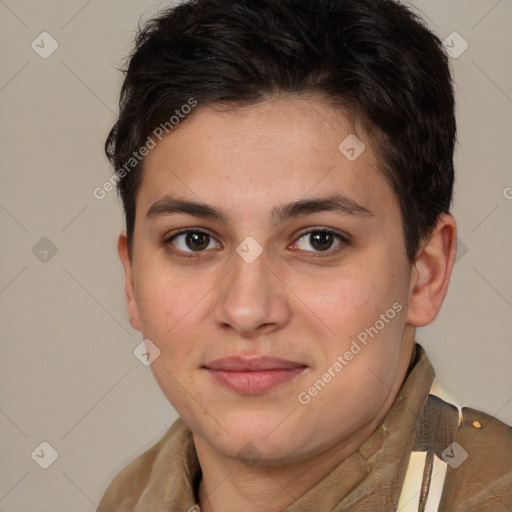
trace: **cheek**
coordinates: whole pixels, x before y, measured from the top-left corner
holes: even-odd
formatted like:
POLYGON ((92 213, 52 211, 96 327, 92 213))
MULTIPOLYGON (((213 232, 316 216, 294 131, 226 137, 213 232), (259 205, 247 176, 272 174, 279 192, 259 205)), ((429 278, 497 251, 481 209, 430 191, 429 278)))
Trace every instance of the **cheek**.
POLYGON ((322 275, 318 273, 310 277, 297 282, 294 288, 298 291, 297 295, 304 298, 305 305, 318 315, 333 332, 340 334, 345 334, 351 336, 357 335, 363 329, 372 325, 397 301, 403 305, 408 289, 402 272, 398 267, 397 262, 390 262, 388 258, 380 257, 363 259, 354 257, 354 261, 322 275))
POLYGON ((156 258, 145 265, 143 270, 137 273, 138 278, 135 283, 137 302, 144 336, 153 337, 162 341, 172 336, 174 332, 179 330, 191 322, 197 326, 199 320, 194 320, 200 312, 199 304, 213 285, 203 273, 182 270, 177 267, 172 267, 164 261, 156 258))
MULTIPOLYGON (((379 384, 376 377, 371 372, 382 377, 385 383, 391 378, 399 356, 406 313, 408 287, 402 264, 397 258, 377 256, 373 258, 361 258, 352 265, 338 271, 334 275, 315 280, 316 286, 323 287, 324 293, 317 292, 309 297, 308 304, 329 328, 321 344, 326 353, 326 361, 317 359, 319 364, 315 371, 321 374, 334 364, 339 356, 347 355, 347 365, 333 387, 341 386, 343 393, 348 390, 347 386, 357 385, 356 395, 379 384)), ((358 399, 371 399, 380 395, 370 392, 368 397, 361 397, 358 399)))

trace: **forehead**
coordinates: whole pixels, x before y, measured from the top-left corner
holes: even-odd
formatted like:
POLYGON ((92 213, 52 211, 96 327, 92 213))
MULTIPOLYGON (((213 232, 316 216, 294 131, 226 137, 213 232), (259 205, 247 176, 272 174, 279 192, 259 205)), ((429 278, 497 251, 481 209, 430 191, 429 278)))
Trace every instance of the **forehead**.
POLYGON ((145 158, 143 180, 138 194, 137 215, 145 215, 148 209, 166 193, 222 206, 229 216, 231 208, 237 210, 237 214, 266 214, 278 204, 291 200, 316 197, 338 192, 356 201, 387 209, 396 207, 396 201, 389 185, 379 171, 379 164, 372 143, 361 128, 339 108, 334 108, 319 97, 288 96, 271 99, 243 107, 229 108, 216 105, 198 106, 194 112, 156 145, 145 158))

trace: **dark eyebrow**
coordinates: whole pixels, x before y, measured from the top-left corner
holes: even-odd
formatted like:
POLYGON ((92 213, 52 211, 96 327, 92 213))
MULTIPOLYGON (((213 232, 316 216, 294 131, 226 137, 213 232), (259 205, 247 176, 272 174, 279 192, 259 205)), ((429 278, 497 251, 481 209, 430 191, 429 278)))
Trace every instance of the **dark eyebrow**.
MULTIPOLYGON (((373 213, 353 200, 341 194, 337 193, 323 198, 304 199, 294 202, 287 203, 273 208, 271 212, 271 218, 275 224, 294 218, 318 212, 331 211, 347 215, 373 216, 373 213)), ((227 225, 229 224, 229 217, 222 208, 218 208, 202 203, 167 195, 150 206, 146 214, 146 220, 162 215, 185 214, 203 218, 217 220, 227 225)))

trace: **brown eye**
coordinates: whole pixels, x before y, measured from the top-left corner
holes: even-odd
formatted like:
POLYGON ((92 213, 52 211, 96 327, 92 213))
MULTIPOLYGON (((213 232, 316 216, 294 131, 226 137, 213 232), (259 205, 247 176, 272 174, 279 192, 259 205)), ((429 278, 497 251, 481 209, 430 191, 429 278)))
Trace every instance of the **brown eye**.
POLYGON ((349 243, 345 237, 332 231, 324 230, 312 230, 301 235, 296 243, 298 249, 310 252, 334 252, 345 245, 349 243), (338 244, 334 246, 334 249, 330 250, 336 242, 338 239, 338 244), (314 250, 312 251, 308 250, 308 246, 314 250))
POLYGON ((202 252, 206 249, 215 247, 216 245, 215 241, 208 233, 201 231, 186 231, 174 235, 167 240, 166 243, 170 243, 177 249, 184 252, 202 252))

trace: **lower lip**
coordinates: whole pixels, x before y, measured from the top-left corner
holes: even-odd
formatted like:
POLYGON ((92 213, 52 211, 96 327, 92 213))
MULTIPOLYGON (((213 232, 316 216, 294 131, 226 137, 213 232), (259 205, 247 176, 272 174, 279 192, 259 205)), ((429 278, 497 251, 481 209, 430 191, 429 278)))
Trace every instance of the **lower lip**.
POLYGON ((305 367, 297 368, 275 369, 253 371, 238 371, 216 370, 208 369, 208 371, 216 381, 240 393, 255 394, 264 392, 280 384, 291 380, 303 371, 305 367))

